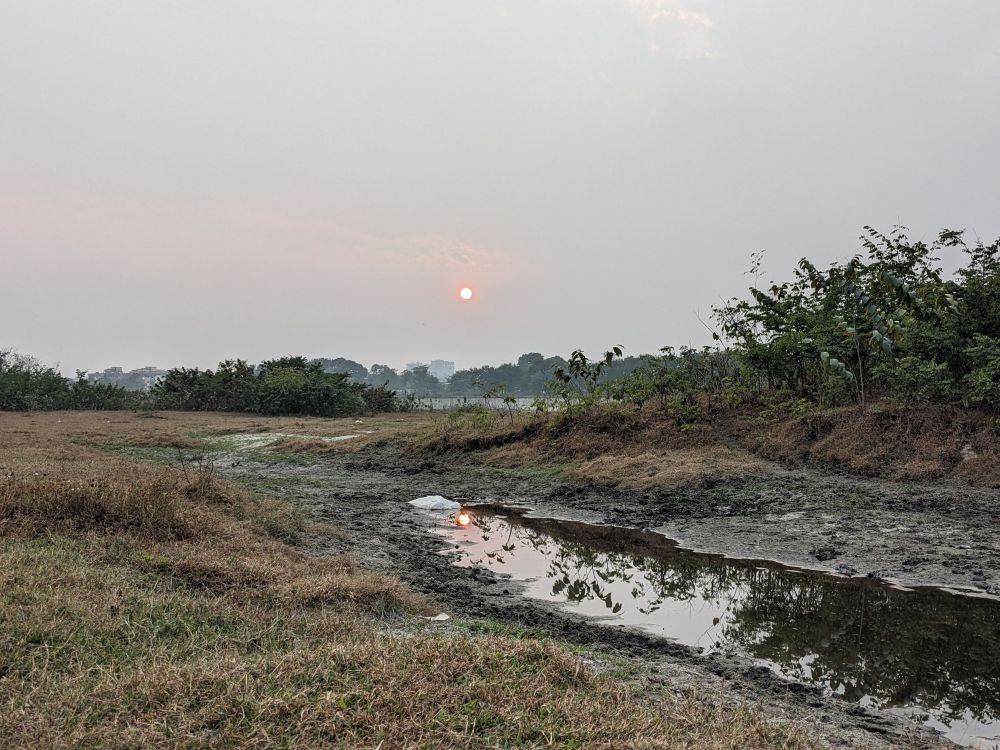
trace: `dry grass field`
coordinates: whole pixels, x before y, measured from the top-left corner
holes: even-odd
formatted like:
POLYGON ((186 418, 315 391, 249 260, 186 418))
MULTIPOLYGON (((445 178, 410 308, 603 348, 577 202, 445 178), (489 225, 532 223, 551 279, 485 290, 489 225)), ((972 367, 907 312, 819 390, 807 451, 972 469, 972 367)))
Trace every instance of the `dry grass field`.
POLYGON ((305 442, 308 450, 353 450, 372 440, 438 430, 428 415, 389 416, 357 423, 353 420, 266 419, 214 414, 0 413, 0 746, 47 748, 289 748, 296 747, 419 748, 530 747, 577 748, 813 748, 802 732, 749 711, 714 708, 695 698, 641 689, 642 681, 586 667, 580 656, 560 644, 526 637, 469 635, 457 627, 440 632, 419 616, 436 610, 393 579, 362 570, 344 556, 310 556, 300 542, 323 535, 335 540, 342 531, 311 522, 283 499, 258 497, 194 466, 153 465, 127 459, 127 446, 191 449, 219 436, 269 432, 305 442), (337 443, 316 439, 348 434, 362 436, 337 443))

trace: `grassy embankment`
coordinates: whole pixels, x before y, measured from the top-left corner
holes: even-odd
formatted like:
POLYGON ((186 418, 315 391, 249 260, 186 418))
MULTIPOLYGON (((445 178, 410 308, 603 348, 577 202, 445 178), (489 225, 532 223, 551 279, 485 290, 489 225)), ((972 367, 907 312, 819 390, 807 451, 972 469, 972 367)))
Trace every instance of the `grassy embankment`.
POLYGON ((857 407, 822 409, 795 402, 747 404, 737 408, 720 407, 696 422, 681 424, 667 411, 648 407, 643 410, 606 404, 578 414, 516 415, 512 420, 501 414, 456 414, 438 417, 434 424, 408 438, 424 450, 439 453, 461 452, 498 468, 552 467, 564 480, 624 487, 678 486, 717 477, 762 471, 768 460, 791 466, 803 465, 843 473, 901 481, 950 479, 982 487, 1000 488, 1000 420, 978 410, 942 405, 899 406, 887 401, 861 409, 857 407))
MULTIPOLYGON (((417 616, 434 610, 393 579, 361 570, 344 557, 311 557, 294 543, 312 535, 339 535, 341 531, 311 523, 282 500, 257 497, 203 472, 133 462, 100 446, 199 447, 203 435, 260 431, 337 435, 354 430, 353 420, 268 420, 201 414, 56 413, 41 415, 0 413, 0 745, 11 747, 604 747, 793 748, 813 746, 800 732, 747 711, 712 708, 692 698, 636 690, 638 683, 591 671, 568 648, 528 637, 437 634, 417 616)), ((429 417, 413 416, 400 422, 385 417, 366 441, 401 431, 438 429, 429 417)))

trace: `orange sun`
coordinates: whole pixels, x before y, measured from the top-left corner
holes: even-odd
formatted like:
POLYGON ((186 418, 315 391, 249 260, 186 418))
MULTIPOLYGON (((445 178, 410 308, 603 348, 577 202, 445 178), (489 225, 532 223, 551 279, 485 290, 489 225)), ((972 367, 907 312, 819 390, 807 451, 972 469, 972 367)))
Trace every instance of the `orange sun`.
POLYGON ((461 299, 466 301, 471 300, 473 294, 473 290, 469 287, 464 287, 460 290, 459 295, 461 299))

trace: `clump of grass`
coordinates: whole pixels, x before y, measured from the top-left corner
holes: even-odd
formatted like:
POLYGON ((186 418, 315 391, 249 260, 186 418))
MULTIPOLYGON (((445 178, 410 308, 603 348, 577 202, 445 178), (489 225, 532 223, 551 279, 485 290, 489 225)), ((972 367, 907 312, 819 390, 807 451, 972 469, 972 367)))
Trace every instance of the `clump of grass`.
POLYGON ((602 454, 595 458, 576 462, 564 475, 567 479, 605 486, 642 488, 658 486, 680 487, 697 484, 706 477, 744 476, 761 472, 763 465, 761 461, 746 453, 725 447, 710 446, 666 451, 646 451, 633 455, 618 452, 602 454))
POLYGON ((270 432, 273 427, 257 422, 250 422, 252 423, 220 427, 213 427, 207 431, 207 434, 214 436, 224 436, 238 434, 254 434, 270 432))
POLYGON ((469 452, 488 449, 529 439, 543 425, 543 418, 515 412, 511 418, 497 410, 477 410, 472 411, 454 412, 433 415, 434 420, 429 426, 406 437, 406 441, 418 453, 428 452, 432 453, 469 452))
POLYGON ((155 475, 138 481, 117 481, 113 479, 98 478, 86 480, 37 478, 25 479, 10 477, 0 482, 0 528, 15 528, 35 533, 52 530, 97 531, 105 532, 128 531, 159 539, 176 539, 190 537, 193 531, 176 502, 174 483, 169 478, 155 475))
POLYGON ((412 592, 396 579, 383 575, 358 569, 349 558, 340 557, 323 566, 324 571, 317 573, 308 569, 304 574, 294 575, 277 587, 280 594, 290 601, 307 606, 320 606, 333 602, 347 602, 365 611, 381 616, 396 611, 429 614, 434 610, 425 600, 412 592))
POLYGON ((209 544, 181 542, 157 545, 150 551, 142 551, 131 557, 133 564, 142 569, 164 574, 187 585, 222 595, 235 595, 297 607, 315 607, 332 604, 346 604, 369 614, 384 615, 391 612, 430 613, 431 609, 426 601, 403 586, 397 579, 358 568, 350 558, 342 555, 308 556, 274 539, 244 534, 245 524, 237 524, 228 528, 216 529, 209 544))
POLYGON ((336 442, 327 440, 300 438, 283 438, 269 446, 272 451, 282 453, 318 455, 325 455, 337 452, 340 447, 340 442, 351 442, 345 441, 336 442))
POLYGON ((182 486, 185 495, 198 504, 214 507, 239 520, 251 521, 269 535, 289 544, 299 544, 307 534, 343 538, 343 533, 332 525, 311 520, 297 507, 287 500, 259 495, 232 483, 220 480, 216 475, 214 465, 208 457, 198 457, 191 468, 188 461, 181 460, 179 466, 184 478, 182 486))
POLYGON ((249 596, 306 608, 344 602, 373 613, 427 610, 427 604, 392 578, 364 571, 342 556, 311 557, 290 545, 300 543, 306 535, 343 538, 342 532, 328 524, 313 521, 287 500, 261 496, 217 477, 210 459, 203 457, 192 464, 182 461, 177 468, 167 469, 112 459, 103 473, 84 475, 70 462, 63 478, 54 479, 43 473, 22 479, 11 473, 0 481, 0 532, 15 532, 22 537, 56 534, 96 534, 116 543, 128 539, 126 560, 137 567, 221 595, 249 596))
POLYGON ((184 435, 172 434, 167 434, 163 435, 154 433, 130 439, 129 444, 135 447, 152 448, 174 448, 180 450, 193 450, 206 447, 205 441, 184 435))

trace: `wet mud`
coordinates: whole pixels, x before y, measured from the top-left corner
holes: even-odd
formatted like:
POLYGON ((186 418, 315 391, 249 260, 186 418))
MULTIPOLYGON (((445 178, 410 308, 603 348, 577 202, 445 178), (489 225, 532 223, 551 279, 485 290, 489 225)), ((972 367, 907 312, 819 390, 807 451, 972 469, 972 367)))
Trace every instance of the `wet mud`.
MULTIPOLYGON (((298 462, 225 455, 217 463, 222 474, 297 500, 314 517, 337 524, 349 534, 346 540, 326 541, 330 552, 348 552, 366 567, 394 574, 456 616, 494 620, 635 661, 642 666, 644 681, 678 691, 695 691, 706 700, 755 706, 778 719, 797 722, 832 747, 948 747, 952 743, 922 724, 926 718, 947 720, 980 709, 987 725, 996 707, 974 697, 932 717, 935 691, 951 689, 968 634, 945 625, 929 634, 907 622, 916 610, 899 605, 898 591, 878 584, 875 579, 1000 593, 1000 562, 994 494, 947 486, 887 485, 862 480, 777 469, 765 476, 722 478, 684 489, 627 491, 541 479, 530 472, 500 471, 455 458, 414 455, 395 445, 384 443, 298 462), (441 534, 441 519, 407 504, 416 497, 438 494, 465 502, 530 507, 533 515, 661 532, 701 551, 751 560, 779 560, 791 566, 872 578, 870 591, 862 581, 826 589, 828 576, 812 576, 799 592, 827 603, 804 612, 790 633, 798 637, 803 659, 819 652, 824 626, 832 639, 822 663, 796 660, 788 638, 773 639, 771 652, 754 653, 750 634, 742 645, 736 635, 751 613, 772 623, 788 616, 767 597, 726 623, 735 627, 728 643, 698 641, 633 622, 611 622, 569 609, 557 598, 532 596, 531 582, 485 564, 463 564, 462 544, 441 534), (873 658, 886 658, 877 643, 883 639, 917 638, 909 653, 929 652, 928 670, 947 670, 947 679, 916 679, 909 664, 886 663, 882 682, 857 673, 858 650, 846 647, 856 623, 857 597, 870 597, 883 612, 865 635, 873 658), (825 670, 832 677, 825 682, 810 676, 825 670), (842 610, 843 616, 831 622, 831 608, 842 610)), ((996 660, 1000 633, 981 635, 994 622, 988 613, 974 624, 983 661, 996 660)), ((970 723, 966 735, 951 737, 969 746, 992 747, 993 741, 976 738, 982 728, 970 723)), ((591 554, 614 553, 614 544, 603 548, 590 537, 585 545, 591 554)), ((627 554, 656 559, 658 553, 630 543, 627 554)), ((771 593, 778 599, 794 585, 786 580, 771 593)), ((749 564, 743 578, 751 577, 767 565, 749 564)), ((661 534, 640 535, 656 547, 661 534)))

